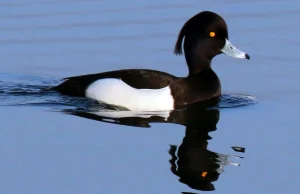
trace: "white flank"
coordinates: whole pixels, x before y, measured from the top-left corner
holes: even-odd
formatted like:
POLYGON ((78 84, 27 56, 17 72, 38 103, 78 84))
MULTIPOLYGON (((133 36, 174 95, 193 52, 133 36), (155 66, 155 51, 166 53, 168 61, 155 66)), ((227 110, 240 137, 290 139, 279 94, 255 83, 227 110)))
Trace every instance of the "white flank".
POLYGON ((174 106, 174 100, 171 94, 171 90, 168 86, 164 88, 158 89, 136 89, 128 85, 120 79, 108 78, 106 79, 102 79, 94 82, 87 87, 85 95, 89 98, 94 99, 98 101, 113 105, 121 106, 133 111, 152 111, 169 110, 173 110, 174 106))

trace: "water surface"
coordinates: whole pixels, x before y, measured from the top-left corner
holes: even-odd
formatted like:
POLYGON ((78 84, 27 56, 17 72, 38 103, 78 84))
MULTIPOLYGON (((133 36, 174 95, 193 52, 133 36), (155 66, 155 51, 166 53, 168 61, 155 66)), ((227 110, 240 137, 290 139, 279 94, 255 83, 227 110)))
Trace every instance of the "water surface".
MULTIPOLYGON (((197 136, 188 134, 186 123, 166 122, 161 118, 155 117, 158 121, 150 123, 150 127, 135 127, 104 122, 62 113, 61 109, 69 107, 34 106, 29 104, 43 99, 38 96, 22 98, 27 106, 1 106, 0 111, 1 124, 0 137, 1 162, 0 193, 149 193, 179 193, 184 192, 201 193, 201 188, 193 186, 199 176, 208 178, 209 170, 199 167, 205 160, 209 166, 214 166, 216 157, 223 156, 216 161, 226 163, 226 157, 242 166, 224 165, 224 170, 212 184, 216 193, 298 193, 297 178, 300 159, 297 154, 299 145, 298 97, 300 93, 298 88, 300 67, 298 66, 300 41, 297 24, 300 19, 299 11, 300 5, 299 1, 217 1, 156 1, 90 1, 48 0, 43 1, 27 0, 4 1, 0 2, 0 50, 1 66, 0 83, 20 84, 21 87, 44 83, 42 80, 53 80, 52 84, 58 83, 60 78, 75 75, 127 68, 147 68, 165 71, 178 76, 185 76, 187 72, 184 57, 171 54, 177 34, 185 21, 198 12, 204 10, 212 10, 223 16, 228 23, 230 40, 239 48, 252 56, 250 61, 234 59, 224 55, 216 57, 213 62, 213 67, 219 76, 224 93, 255 96, 259 103, 252 105, 226 109, 216 109, 195 114, 205 118, 196 128, 210 133, 197 136), (238 153, 232 150, 232 146, 246 147, 246 153, 238 153), (186 158, 184 153, 192 150, 192 156, 204 156, 200 158, 186 158), (186 168, 185 160, 194 161, 192 168, 186 168), (14 79, 20 75, 24 75, 24 79, 14 79), (236 154, 244 158, 230 158, 236 154), (174 171, 174 161, 178 162, 174 171)), ((6 99, 2 96, 1 105, 8 100, 12 100, 11 104, 21 103, 19 97, 6 99)), ((145 119, 141 122, 146 126, 150 120, 145 119)), ((180 119, 189 113, 183 113, 180 119)))

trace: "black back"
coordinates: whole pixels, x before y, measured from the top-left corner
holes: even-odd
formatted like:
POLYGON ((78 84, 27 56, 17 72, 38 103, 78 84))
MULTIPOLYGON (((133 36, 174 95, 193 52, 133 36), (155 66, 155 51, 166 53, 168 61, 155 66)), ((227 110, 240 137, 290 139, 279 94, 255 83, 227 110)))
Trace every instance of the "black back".
POLYGON ((85 91, 88 86, 95 81, 100 79, 111 78, 116 78, 120 79, 132 87, 139 89, 157 89, 165 87, 171 84, 173 81, 178 79, 178 78, 169 74, 162 72, 153 70, 139 69, 129 69, 125 70, 113 71, 95 74, 91 74, 79 76, 65 78, 66 81, 59 85, 53 88, 51 88, 63 94, 74 96, 85 96, 85 91))

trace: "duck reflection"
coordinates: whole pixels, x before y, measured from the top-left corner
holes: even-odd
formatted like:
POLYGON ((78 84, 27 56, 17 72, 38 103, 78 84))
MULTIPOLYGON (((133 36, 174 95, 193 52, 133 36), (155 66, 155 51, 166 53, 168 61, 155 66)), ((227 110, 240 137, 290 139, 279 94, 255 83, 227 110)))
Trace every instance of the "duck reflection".
POLYGON ((217 181, 225 166, 230 165, 238 166, 240 165, 229 161, 230 157, 240 157, 221 154, 213 152, 207 149, 208 145, 208 140, 213 139, 209 136, 209 132, 217 130, 216 125, 218 123, 220 114, 218 109, 205 110, 201 109, 202 110, 196 110, 190 111, 185 119, 186 132, 182 142, 178 149, 176 145, 171 145, 169 152, 171 156, 171 171, 179 177, 179 181, 194 189, 204 191, 211 191, 216 190, 212 182, 217 181))
POLYGON ((209 132, 215 131, 217 128, 216 126, 219 120, 220 114, 219 109, 205 109, 202 107, 193 105, 180 110, 169 111, 165 112, 144 112, 118 111, 102 111, 90 112, 82 110, 69 110, 64 112, 69 114, 90 119, 105 122, 138 127, 150 127, 150 123, 173 123, 185 126, 186 129, 184 138, 180 146, 172 145, 170 146, 169 153, 171 158, 169 161, 171 165, 171 172, 175 175, 179 177, 179 181, 187 185, 192 189, 204 191, 211 191, 215 190, 213 182, 217 181, 225 166, 228 165, 239 166, 239 163, 230 162, 229 159, 233 157, 238 158, 242 157, 221 154, 208 150, 208 140, 213 139, 209 136, 209 132))

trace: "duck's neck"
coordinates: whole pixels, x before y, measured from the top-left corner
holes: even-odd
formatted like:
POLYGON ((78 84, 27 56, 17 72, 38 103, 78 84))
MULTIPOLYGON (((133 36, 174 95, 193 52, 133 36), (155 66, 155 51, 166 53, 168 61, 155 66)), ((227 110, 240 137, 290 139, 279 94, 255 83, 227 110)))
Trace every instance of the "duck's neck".
POLYGON ((184 51, 186 60, 189 70, 189 76, 191 76, 199 73, 205 70, 210 69, 211 69, 211 61, 213 57, 209 56, 209 52, 207 48, 206 49, 206 44, 201 43, 201 40, 196 41, 198 40, 195 38, 189 38, 187 37, 184 44, 184 51))
POLYGON ((190 55, 186 55, 186 61, 188 66, 189 72, 189 76, 195 75, 200 73, 200 72, 204 71, 208 69, 211 69, 211 59, 207 58, 204 58, 200 56, 191 54, 190 55))

